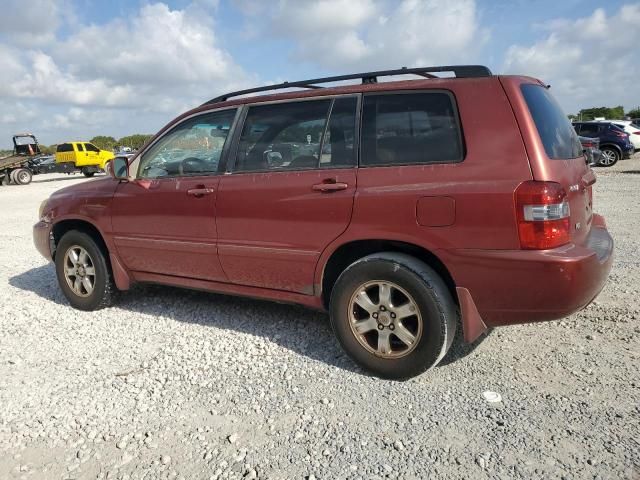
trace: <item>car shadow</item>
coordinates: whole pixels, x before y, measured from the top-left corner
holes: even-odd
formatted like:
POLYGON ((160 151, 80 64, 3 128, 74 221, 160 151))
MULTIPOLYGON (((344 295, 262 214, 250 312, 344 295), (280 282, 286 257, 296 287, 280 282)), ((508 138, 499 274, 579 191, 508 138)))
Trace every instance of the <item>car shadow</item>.
MULTIPOLYGON (((214 327, 262 337, 296 353, 332 366, 366 376, 371 376, 353 363, 340 347, 333 334, 327 314, 296 305, 284 304, 254 299, 158 285, 141 284, 133 286, 129 291, 119 293, 115 308, 152 316, 159 316, 182 322, 214 327)), ((9 278, 9 284, 16 288, 34 293, 42 298, 60 305, 69 305, 58 285, 53 264, 48 264, 27 271, 9 278)), ((481 343, 482 339, 472 345, 454 345, 441 362, 440 366, 448 365, 470 354, 481 343)))

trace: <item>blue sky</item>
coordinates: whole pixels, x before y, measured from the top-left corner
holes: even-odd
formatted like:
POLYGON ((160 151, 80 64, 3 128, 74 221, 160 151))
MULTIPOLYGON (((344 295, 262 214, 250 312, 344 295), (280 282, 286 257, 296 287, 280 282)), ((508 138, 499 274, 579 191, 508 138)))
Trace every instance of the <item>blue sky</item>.
POLYGON ((13 131, 30 129, 46 144, 104 134, 118 136, 139 132, 153 133, 175 115, 227 90, 279 81, 380 68, 453 63, 484 63, 497 73, 522 73, 540 77, 549 84, 568 113, 584 107, 622 104, 628 109, 640 105, 640 92, 636 80, 640 71, 640 2, 627 1, 467 0, 181 0, 177 1, 5 0, 4 14, 0 21, 0 64, 5 66, 5 81, 0 86, 0 145, 7 145, 13 131))

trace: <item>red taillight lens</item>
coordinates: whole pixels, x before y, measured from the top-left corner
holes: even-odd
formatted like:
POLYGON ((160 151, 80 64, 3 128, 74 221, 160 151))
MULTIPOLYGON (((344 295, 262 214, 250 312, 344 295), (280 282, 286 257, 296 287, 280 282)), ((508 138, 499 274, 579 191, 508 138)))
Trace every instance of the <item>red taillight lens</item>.
POLYGON ((628 135, 626 132, 617 130, 612 130, 612 133, 616 136, 623 138, 627 137, 628 135))
POLYGON ((515 192, 515 204, 521 249, 551 249, 565 244, 570 241, 570 210, 566 192, 560 184, 553 182, 527 181, 519 185, 515 192))

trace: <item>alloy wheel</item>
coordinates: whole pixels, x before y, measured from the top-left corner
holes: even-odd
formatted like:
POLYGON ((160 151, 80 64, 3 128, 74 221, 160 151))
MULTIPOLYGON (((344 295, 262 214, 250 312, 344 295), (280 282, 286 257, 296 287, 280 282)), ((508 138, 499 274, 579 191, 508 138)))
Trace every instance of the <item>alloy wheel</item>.
POLYGON ((420 311, 416 302, 408 292, 393 282, 385 281, 370 281, 356 289, 349 302, 349 323, 353 334, 358 341, 366 350, 375 355, 384 358, 397 358, 405 356, 412 352, 418 344, 423 334, 423 321, 420 311))
POLYGON ((82 297, 86 297, 90 296, 94 289, 95 285, 96 276, 94 263, 87 250, 78 245, 74 245, 69 248, 65 254, 64 269, 64 276, 69 287, 75 295, 82 297))
POLYGON ((617 159, 616 156, 615 152, 611 150, 603 150, 602 153, 602 158, 600 162, 601 164, 605 166, 609 166, 615 163, 617 159))

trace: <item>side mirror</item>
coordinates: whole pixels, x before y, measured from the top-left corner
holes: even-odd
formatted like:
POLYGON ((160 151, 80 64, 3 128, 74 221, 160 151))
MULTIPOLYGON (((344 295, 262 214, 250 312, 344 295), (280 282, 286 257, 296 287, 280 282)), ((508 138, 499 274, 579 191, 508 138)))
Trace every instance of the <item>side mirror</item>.
POLYGON ((128 179, 128 162, 126 158, 122 157, 116 157, 107 163, 107 169, 108 172, 114 179, 119 180, 123 180, 128 179))

